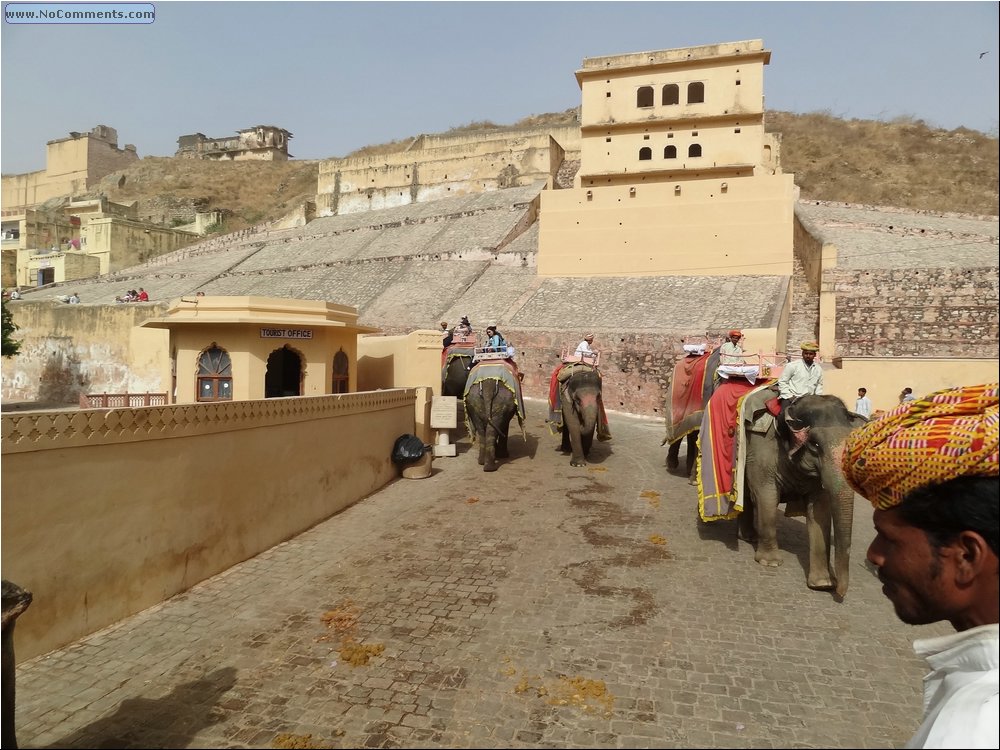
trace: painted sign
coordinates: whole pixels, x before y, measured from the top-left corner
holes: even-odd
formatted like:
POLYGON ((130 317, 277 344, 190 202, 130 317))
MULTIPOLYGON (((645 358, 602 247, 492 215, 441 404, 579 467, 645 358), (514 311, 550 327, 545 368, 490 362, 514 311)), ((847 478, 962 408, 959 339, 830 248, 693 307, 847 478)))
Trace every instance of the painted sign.
POLYGON ((312 330, 298 329, 274 328, 260 328, 260 334, 261 338, 281 338, 304 339, 310 339, 314 336, 312 330))

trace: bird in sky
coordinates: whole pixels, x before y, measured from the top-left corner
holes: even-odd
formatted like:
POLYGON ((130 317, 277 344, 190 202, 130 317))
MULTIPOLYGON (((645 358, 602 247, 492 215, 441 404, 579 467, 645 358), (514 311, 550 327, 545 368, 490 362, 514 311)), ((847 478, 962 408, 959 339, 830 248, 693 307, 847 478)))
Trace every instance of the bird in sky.
POLYGON ((982 59, 987 53, 988 55, 988 51, 984 51, 979 54, 979 59, 982 59))

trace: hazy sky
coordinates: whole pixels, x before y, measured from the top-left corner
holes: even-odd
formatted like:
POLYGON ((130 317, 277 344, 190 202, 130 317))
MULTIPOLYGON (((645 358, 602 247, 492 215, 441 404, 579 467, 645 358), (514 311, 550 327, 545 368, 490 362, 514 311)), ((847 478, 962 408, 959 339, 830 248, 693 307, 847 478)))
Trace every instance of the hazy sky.
POLYGON ((507 125, 531 114, 561 111, 580 104, 580 92, 573 75, 583 58, 760 38, 773 53, 764 78, 767 109, 797 112, 825 111, 842 118, 878 119, 911 116, 945 129, 962 127, 998 134, 998 2, 580 2, 155 2, 156 22, 146 25, 16 25, 4 22, 0 39, 0 154, 4 174, 43 169, 46 142, 103 124, 116 128, 120 146, 134 143, 140 156, 171 156, 181 135, 198 132, 222 138, 256 124, 278 125, 294 133, 289 150, 298 159, 337 157, 363 146, 447 129, 479 119, 507 125))

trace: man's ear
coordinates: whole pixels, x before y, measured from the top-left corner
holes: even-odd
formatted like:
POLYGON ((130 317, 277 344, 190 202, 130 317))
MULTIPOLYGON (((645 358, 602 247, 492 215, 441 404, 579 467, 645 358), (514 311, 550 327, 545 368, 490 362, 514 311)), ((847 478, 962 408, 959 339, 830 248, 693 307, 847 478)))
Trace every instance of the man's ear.
POLYGON ((955 561, 956 565, 956 582, 967 584, 978 576, 986 574, 996 575, 998 570, 998 558, 982 535, 977 532, 969 530, 963 530, 957 537, 953 543, 956 551, 955 561))

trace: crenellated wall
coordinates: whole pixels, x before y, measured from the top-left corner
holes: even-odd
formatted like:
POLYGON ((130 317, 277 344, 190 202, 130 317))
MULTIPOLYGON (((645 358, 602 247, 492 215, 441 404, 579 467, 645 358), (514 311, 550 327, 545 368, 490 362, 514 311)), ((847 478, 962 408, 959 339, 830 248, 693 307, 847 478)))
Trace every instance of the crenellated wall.
POLYGON ((34 594, 32 610, 18 621, 17 660, 22 661, 66 645, 181 592, 304 531, 367 496, 399 476, 390 454, 396 437, 414 431, 415 388, 337 395, 126 409, 5 413, 0 421, 2 456, 2 573, 34 594))
POLYGON ((463 136, 420 136, 406 151, 329 160, 320 163, 317 187, 317 208, 320 216, 339 215, 425 202, 453 196, 529 185, 542 180, 550 187, 567 154, 579 151, 579 128, 568 127, 527 131, 504 131, 463 136))

